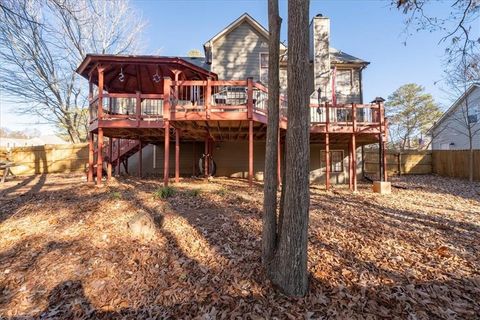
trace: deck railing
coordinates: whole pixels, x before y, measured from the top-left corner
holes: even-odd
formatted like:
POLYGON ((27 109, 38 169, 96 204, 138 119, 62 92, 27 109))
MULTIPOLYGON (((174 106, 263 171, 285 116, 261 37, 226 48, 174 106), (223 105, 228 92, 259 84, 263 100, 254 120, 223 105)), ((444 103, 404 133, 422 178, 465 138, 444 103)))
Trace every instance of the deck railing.
MULTIPOLYGON (((267 116, 268 96, 268 89, 261 84, 251 80, 239 81, 190 80, 180 81, 173 81, 165 79, 164 89, 169 95, 158 94, 126 93, 103 93, 101 101, 98 97, 92 97, 90 103, 90 118, 92 122, 99 118, 103 120, 118 120, 122 119, 142 121, 170 119, 176 115, 194 113, 206 120, 210 119, 211 115, 222 113, 227 120, 231 112, 244 112, 247 119, 251 119, 256 115, 267 116), (168 99, 168 106, 165 105, 164 98, 168 99)), ((334 105, 327 103, 318 104, 311 101, 310 108, 311 126, 318 126, 326 125, 353 126, 354 121, 357 126, 376 126, 384 124, 382 104, 342 104, 334 105)), ((287 120, 287 96, 280 95, 280 120, 287 120)), ((182 118, 179 115, 176 119, 182 118)))
POLYGON ((133 120, 157 120, 163 118, 163 95, 159 94, 148 94, 110 93, 104 93, 101 100, 102 104, 100 109, 99 104, 100 100, 98 96, 92 99, 89 109, 90 119, 90 123, 98 119, 99 112, 101 109, 101 120, 118 120, 122 119, 133 120))

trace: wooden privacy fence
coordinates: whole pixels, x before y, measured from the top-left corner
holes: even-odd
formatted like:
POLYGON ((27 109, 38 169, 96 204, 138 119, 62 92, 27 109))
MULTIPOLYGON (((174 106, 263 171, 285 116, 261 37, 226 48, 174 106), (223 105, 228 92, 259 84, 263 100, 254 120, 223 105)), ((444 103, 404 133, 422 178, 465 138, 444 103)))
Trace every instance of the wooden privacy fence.
MULTIPOLYGON (((435 150, 433 153, 433 172, 441 176, 454 177, 468 179, 469 177, 469 150, 435 150)), ((480 182, 480 150, 473 150, 473 164, 474 171, 473 179, 480 182)))
POLYGON ((14 162, 16 166, 12 167, 12 172, 17 175, 24 175, 48 173, 59 173, 84 172, 86 163, 88 163, 88 144, 68 144, 64 145, 55 145, 35 146, 14 148, 10 150, 4 148, 0 148, 0 154, 1 160, 8 160, 14 162))
MULTIPOLYGON (((387 163, 387 169, 388 175, 409 174, 428 174, 432 173, 432 151, 408 151, 400 153, 397 151, 391 150, 387 150, 387 155, 386 159, 387 163)), ((364 155, 364 170, 367 175, 377 174, 379 169, 379 155, 378 150, 365 150, 364 155)))

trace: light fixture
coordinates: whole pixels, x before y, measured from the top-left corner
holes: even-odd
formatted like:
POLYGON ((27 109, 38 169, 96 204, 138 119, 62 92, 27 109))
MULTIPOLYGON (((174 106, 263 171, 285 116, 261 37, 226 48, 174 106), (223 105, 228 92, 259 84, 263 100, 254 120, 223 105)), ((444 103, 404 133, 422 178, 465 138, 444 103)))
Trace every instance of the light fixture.
POLYGON ((161 78, 159 74, 158 73, 159 68, 157 65, 157 69, 156 72, 153 76, 152 79, 155 83, 159 83, 161 80, 161 78))
POLYGON ((123 67, 121 67, 121 72, 120 70, 119 76, 118 78, 120 82, 124 82, 125 80, 125 76, 123 72, 123 67))

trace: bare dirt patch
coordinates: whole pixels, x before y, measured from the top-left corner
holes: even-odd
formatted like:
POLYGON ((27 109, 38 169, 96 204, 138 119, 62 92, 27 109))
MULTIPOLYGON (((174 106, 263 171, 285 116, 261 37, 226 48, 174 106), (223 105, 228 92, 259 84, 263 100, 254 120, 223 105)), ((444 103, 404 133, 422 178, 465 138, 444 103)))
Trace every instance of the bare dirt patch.
POLYGON ((8 319, 25 317, 82 319, 91 318, 199 318, 203 319, 228 318, 354 319, 358 318, 465 319, 480 319, 480 185, 432 176, 406 177, 395 181, 408 189, 394 189, 391 195, 381 196, 371 193, 367 184, 360 186, 360 192, 352 195, 344 186, 327 193, 322 186, 312 186, 309 246, 310 291, 304 299, 290 299, 275 291, 262 272, 260 259, 262 186, 258 183, 252 191, 243 180, 215 179, 210 182, 199 180, 184 180, 176 186, 173 196, 163 200, 159 195, 160 180, 122 178, 101 189, 87 184, 82 176, 64 175, 49 175, 23 178, 0 185, 0 317, 8 319), (153 235, 143 238, 133 234, 127 225, 132 218, 145 213, 161 218, 153 235))

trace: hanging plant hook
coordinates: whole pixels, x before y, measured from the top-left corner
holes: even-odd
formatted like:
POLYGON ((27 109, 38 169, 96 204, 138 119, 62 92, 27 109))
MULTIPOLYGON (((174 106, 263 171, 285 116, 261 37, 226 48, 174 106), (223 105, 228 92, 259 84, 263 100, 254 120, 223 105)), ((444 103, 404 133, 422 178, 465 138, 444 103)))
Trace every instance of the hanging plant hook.
POLYGON ((152 78, 155 83, 159 83, 161 80, 161 78, 159 74, 158 75, 159 68, 157 64, 157 66, 156 73, 154 74, 152 78))
POLYGON ((119 76, 118 78, 120 82, 124 82, 125 80, 125 76, 123 72, 123 67, 121 67, 121 72, 120 70, 119 76))

